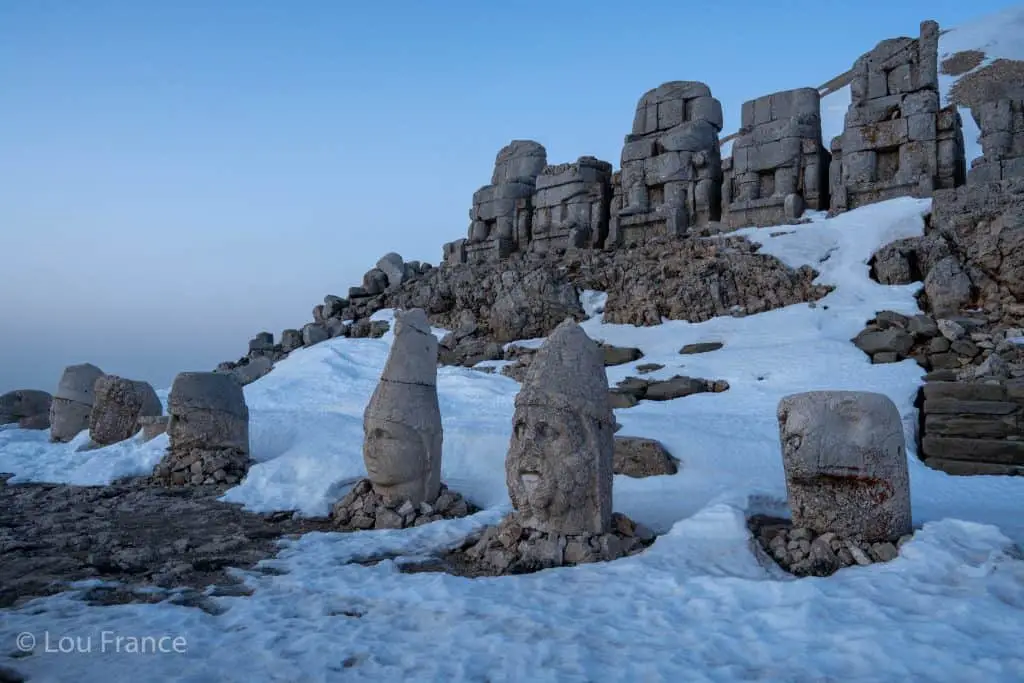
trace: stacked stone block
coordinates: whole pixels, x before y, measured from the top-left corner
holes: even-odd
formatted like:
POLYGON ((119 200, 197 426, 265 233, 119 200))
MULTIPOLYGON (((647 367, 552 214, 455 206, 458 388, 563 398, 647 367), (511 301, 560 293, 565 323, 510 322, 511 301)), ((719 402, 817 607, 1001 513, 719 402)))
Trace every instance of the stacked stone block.
POLYGON ((610 224, 608 244, 617 246, 640 243, 657 236, 681 236, 720 217, 722 172, 718 135, 722 127, 722 111, 720 102, 712 96, 708 86, 700 82, 673 81, 647 92, 638 103, 631 134, 626 136, 621 158, 621 170, 610 224))
POLYGON ((977 382, 927 382, 922 390, 920 455, 929 466, 956 475, 985 474, 1024 474, 1024 378, 1006 380, 988 380, 977 382))
POLYGON ((491 184, 480 188, 474 195, 470 215, 471 223, 467 239, 457 248, 452 245, 445 245, 446 260, 457 262, 482 263, 507 257, 510 253, 525 248, 530 236, 533 210, 531 200, 535 190, 537 178, 547 165, 546 149, 538 143, 528 140, 516 140, 500 150, 496 158, 491 184), (448 255, 453 252, 458 253, 462 261, 448 255))
POLYGON ((980 142, 982 147, 983 156, 973 161, 968 177, 969 185, 983 182, 1004 180, 1017 177, 1024 177, 1024 100, 1003 99, 998 101, 988 102, 972 108, 971 113, 981 132, 980 142))
POLYGON ((919 39, 904 37, 885 40, 855 62, 851 84, 851 104, 846 115, 843 134, 831 141, 832 159, 830 170, 831 208, 834 213, 901 196, 929 197, 937 189, 952 188, 963 183, 965 167, 961 123, 955 105, 940 109, 937 72, 938 24, 933 21, 922 22, 919 39))
POLYGON ((536 190, 532 197, 532 232, 528 237, 530 249, 539 252, 548 252, 565 248, 602 247, 607 237, 610 212, 612 164, 585 155, 573 163, 547 166, 536 179, 536 190))
POLYGON ((723 204, 727 209, 729 227, 780 225, 798 219, 805 208, 824 210, 828 208, 828 169, 830 158, 821 141, 820 96, 815 88, 802 88, 770 94, 744 103, 742 111, 742 126, 732 148, 732 158, 723 167, 723 204))

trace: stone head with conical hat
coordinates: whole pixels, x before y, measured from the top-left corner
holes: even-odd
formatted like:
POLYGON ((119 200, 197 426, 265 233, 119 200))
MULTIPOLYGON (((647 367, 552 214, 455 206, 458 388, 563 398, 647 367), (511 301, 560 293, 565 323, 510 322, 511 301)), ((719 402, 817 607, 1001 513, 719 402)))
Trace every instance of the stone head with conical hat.
POLYGON ((364 413, 364 436, 363 455, 369 478, 376 492, 390 500, 408 500, 415 504, 435 501, 439 493, 442 446, 442 427, 436 385, 438 344, 422 308, 396 313, 393 343, 379 383, 364 413))
POLYGON ((601 350, 574 321, 567 320, 558 326, 535 355, 516 400, 512 435, 506 461, 506 480, 513 505, 525 526, 556 534, 604 533, 610 530, 612 509, 613 443, 614 418, 608 397, 608 387, 601 350))

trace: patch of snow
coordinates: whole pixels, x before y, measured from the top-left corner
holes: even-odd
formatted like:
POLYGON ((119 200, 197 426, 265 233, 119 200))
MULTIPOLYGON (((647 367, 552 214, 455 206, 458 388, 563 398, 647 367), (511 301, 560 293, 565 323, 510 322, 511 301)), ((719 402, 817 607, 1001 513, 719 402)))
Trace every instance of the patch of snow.
POLYGON ((607 293, 590 290, 585 290, 580 293, 580 302, 587 317, 593 319, 603 320, 603 315, 607 301, 607 293))
POLYGON ((159 462, 168 444, 168 437, 164 434, 145 444, 137 437, 109 446, 92 450, 80 450, 89 442, 88 431, 82 432, 69 443, 49 443, 50 430, 32 430, 10 429, 0 432, 0 472, 15 473, 9 483, 52 482, 80 485, 104 485, 120 478, 149 475, 159 462))
MULTIPOLYGON (((615 508, 663 534, 646 553, 616 562, 545 571, 527 576, 472 580, 437 574, 401 574, 390 559, 370 567, 350 563, 363 557, 415 557, 450 547, 510 509, 503 468, 518 385, 509 378, 456 367, 439 368, 438 387, 444 426, 443 480, 484 509, 478 515, 407 530, 308 535, 285 543, 280 557, 265 563, 287 574, 241 574, 256 593, 249 597, 213 599, 228 610, 219 616, 165 603, 93 608, 63 593, 5 613, 0 636, 11 643, 19 632, 101 638, 101 633, 184 636, 189 646, 186 656, 70 656, 40 653, 10 663, 36 680, 330 681, 346 673, 367 680, 698 680, 936 680, 983 681, 1019 680, 1024 669, 1018 634, 1024 602, 1024 563, 1012 543, 1024 540, 1024 520, 1019 513, 1024 477, 953 477, 926 467, 914 454, 915 396, 923 371, 912 361, 876 366, 849 341, 879 309, 915 314, 917 285, 889 287, 870 281, 867 263, 875 249, 891 240, 922 234, 929 201, 903 198, 802 225, 740 231, 789 265, 811 264, 835 290, 813 305, 799 304, 756 315, 640 327, 606 324, 595 316, 581 324, 592 337, 644 351, 640 362, 607 368, 610 385, 636 372, 636 364, 658 362, 667 366, 650 377, 680 374, 728 381, 730 390, 616 410, 623 434, 657 438, 682 462, 677 476, 615 479, 615 508), (893 563, 846 569, 827 579, 795 579, 757 561, 743 520, 747 511, 784 511, 786 496, 776 417, 777 401, 787 394, 818 389, 868 390, 887 394, 900 409, 907 435, 914 523, 922 527, 893 563), (722 350, 680 356, 683 344, 721 340, 722 350)), ((258 511, 292 509, 319 516, 365 471, 361 452, 363 411, 379 377, 393 334, 380 339, 336 339, 294 352, 269 374, 245 388, 254 466, 224 498, 258 511)), ((0 469, 34 480, 108 480, 116 469, 143 472, 156 462, 167 438, 81 453, 46 441, 46 432, 0 431, 0 469)), ((585 292, 588 307, 602 298, 585 292)))

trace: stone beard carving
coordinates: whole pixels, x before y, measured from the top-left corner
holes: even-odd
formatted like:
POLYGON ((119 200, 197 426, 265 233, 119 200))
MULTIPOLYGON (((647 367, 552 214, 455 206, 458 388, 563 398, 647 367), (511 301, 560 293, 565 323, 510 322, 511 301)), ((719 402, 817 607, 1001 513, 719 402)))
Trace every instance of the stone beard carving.
POLYGON ((511 500, 524 526, 555 534, 607 533, 610 529, 612 512, 613 434, 614 417, 608 401, 608 388, 601 349, 574 322, 567 320, 557 328, 537 353, 516 399, 512 435, 506 461, 506 480, 511 500))
POLYGON ((381 379, 364 413, 364 439, 363 454, 368 476, 376 493, 388 499, 407 500, 416 505, 422 502, 433 503, 439 495, 443 433, 436 385, 438 344, 422 309, 396 313, 395 336, 381 379))

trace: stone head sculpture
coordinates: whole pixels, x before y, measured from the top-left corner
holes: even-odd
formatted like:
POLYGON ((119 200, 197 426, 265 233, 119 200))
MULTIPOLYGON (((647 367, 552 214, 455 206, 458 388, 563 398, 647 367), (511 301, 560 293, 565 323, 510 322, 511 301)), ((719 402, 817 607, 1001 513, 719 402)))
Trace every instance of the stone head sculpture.
POLYGON ((794 525, 810 528, 819 533, 832 532, 849 537, 858 536, 869 542, 894 540, 911 531, 910 491, 904 432, 899 410, 887 396, 878 393, 847 391, 815 391, 783 397, 778 406, 778 421, 787 488, 794 525))
POLYGON ((396 313, 394 340, 379 383, 364 413, 364 437, 363 454, 368 476, 376 493, 392 500, 408 500, 415 504, 435 501, 439 493, 442 447, 442 427, 436 385, 438 345, 422 308, 396 313))
POLYGON ((613 437, 614 416, 608 400, 608 387, 601 350, 574 321, 567 320, 558 326, 534 357, 516 400, 512 435, 506 461, 506 480, 511 499, 525 526, 556 534, 605 533, 610 529, 612 509, 613 437))

